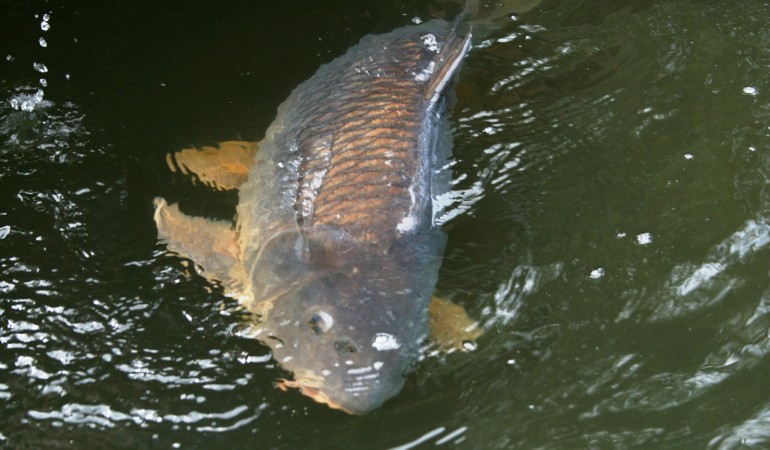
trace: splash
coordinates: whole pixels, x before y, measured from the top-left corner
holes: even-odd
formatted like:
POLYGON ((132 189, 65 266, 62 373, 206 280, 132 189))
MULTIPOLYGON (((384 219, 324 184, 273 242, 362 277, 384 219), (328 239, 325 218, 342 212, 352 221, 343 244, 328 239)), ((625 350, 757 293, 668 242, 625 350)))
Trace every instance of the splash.
POLYGON ((12 97, 9 102, 12 109, 17 110, 30 112, 35 110, 38 107, 48 107, 52 103, 44 101, 44 91, 41 89, 37 89, 33 94, 23 93, 18 94, 12 97))

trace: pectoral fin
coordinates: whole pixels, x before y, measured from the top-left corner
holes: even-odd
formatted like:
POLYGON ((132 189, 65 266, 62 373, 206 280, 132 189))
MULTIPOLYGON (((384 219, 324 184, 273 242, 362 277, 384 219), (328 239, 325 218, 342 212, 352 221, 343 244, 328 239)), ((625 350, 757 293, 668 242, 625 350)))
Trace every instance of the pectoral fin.
POLYGON ((166 161, 170 169, 175 172, 178 170, 185 175, 191 175, 205 185, 216 189, 223 190, 239 189, 246 180, 258 148, 258 143, 239 141, 227 141, 218 143, 217 147, 207 146, 199 148, 188 148, 166 156, 166 161))
POLYGON ((429 306, 429 327, 431 339, 444 351, 449 352, 458 350, 463 351, 469 351, 475 344, 475 340, 482 335, 482 331, 475 322, 467 314, 464 308, 447 300, 442 299, 434 295, 429 306))
POLYGON ((211 220, 200 217, 193 217, 181 213, 177 205, 170 205, 162 197, 154 200, 155 210, 154 219, 158 229, 158 238, 167 244, 167 249, 190 259, 195 262, 203 276, 212 281, 220 281, 231 296, 238 296, 244 278, 243 271, 238 256, 238 245, 234 228, 229 222, 211 220))

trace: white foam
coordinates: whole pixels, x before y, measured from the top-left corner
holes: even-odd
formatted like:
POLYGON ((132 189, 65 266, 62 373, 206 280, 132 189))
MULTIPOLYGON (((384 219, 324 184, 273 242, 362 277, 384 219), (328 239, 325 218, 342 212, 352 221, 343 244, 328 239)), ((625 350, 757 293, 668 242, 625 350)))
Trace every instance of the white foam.
POLYGON ((395 350, 400 348, 401 344, 396 337, 390 334, 386 333, 378 333, 375 337, 374 341, 372 345, 376 350, 381 351, 395 350))
POLYGON ((439 52, 439 47, 437 39, 434 34, 428 33, 429 34, 422 35, 421 38, 424 44, 428 50, 437 53, 439 52))
POLYGON ((433 72, 435 68, 435 62, 431 61, 426 68, 421 71, 415 75, 415 80, 420 82, 428 80, 433 72))

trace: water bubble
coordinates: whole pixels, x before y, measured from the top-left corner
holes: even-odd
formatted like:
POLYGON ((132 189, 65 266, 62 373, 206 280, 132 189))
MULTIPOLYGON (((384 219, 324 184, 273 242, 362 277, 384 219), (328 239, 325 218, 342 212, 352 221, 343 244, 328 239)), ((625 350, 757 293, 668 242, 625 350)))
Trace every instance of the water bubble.
POLYGON ((45 39, 42 37, 40 37, 39 40, 39 45, 42 47, 47 47, 47 43, 45 39))
POLYGON ((33 68, 37 71, 41 73, 45 73, 48 72, 48 68, 43 64, 34 62, 33 64, 33 68))
POLYGON ((636 240, 637 244, 642 245, 647 245, 651 243, 652 243, 653 237, 652 239, 652 234, 648 232, 644 233, 641 233, 636 236, 636 240))
POLYGON ((747 86, 742 89, 742 91, 743 93, 751 96, 755 96, 758 94, 758 90, 756 87, 752 86, 747 86))

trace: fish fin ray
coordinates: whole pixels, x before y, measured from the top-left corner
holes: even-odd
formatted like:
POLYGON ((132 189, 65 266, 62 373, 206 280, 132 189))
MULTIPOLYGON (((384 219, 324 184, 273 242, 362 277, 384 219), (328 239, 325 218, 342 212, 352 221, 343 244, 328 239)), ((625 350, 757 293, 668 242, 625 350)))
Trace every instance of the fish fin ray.
POLYGON ((188 216, 181 212, 176 204, 170 205, 163 198, 156 198, 154 202, 155 210, 154 217, 158 230, 158 239, 166 244, 167 249, 193 261, 201 274, 210 281, 220 282, 229 295, 236 297, 240 295, 241 288, 244 277, 240 261, 238 257, 238 244, 236 232, 229 222, 211 220, 200 217, 188 216))
POLYGON ((198 148, 187 148, 166 156, 166 162, 172 172, 180 172, 193 178, 206 186, 219 190, 237 190, 247 180, 250 167, 253 165, 255 156, 260 143, 241 141, 223 141, 214 146, 206 146, 198 148))
POLYGON ((429 306, 429 328, 431 340, 442 350, 446 352, 461 351, 468 351, 468 342, 473 343, 484 333, 477 322, 471 319, 463 307, 452 302, 434 295, 429 306))

